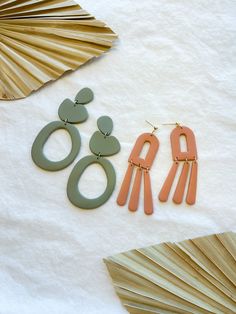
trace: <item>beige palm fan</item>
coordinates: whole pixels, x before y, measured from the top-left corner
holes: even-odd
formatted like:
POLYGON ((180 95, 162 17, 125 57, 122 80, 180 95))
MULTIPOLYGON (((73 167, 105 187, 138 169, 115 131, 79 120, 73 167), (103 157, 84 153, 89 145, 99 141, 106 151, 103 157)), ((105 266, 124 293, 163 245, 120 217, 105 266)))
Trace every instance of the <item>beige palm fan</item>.
POLYGON ((224 233, 188 240, 178 243, 165 243, 141 249, 131 251, 107 258, 105 261, 113 281, 117 293, 128 312, 133 314, 170 313, 193 313, 197 314, 206 313, 236 313, 236 233, 224 233))
POLYGON ((102 22, 97 20, 92 16, 81 8, 78 4, 71 0, 0 0, 0 99, 14 99, 23 98, 39 88, 48 81, 54 80, 61 76, 65 71, 74 70, 92 58, 100 55, 111 47, 116 36, 113 31, 102 22))

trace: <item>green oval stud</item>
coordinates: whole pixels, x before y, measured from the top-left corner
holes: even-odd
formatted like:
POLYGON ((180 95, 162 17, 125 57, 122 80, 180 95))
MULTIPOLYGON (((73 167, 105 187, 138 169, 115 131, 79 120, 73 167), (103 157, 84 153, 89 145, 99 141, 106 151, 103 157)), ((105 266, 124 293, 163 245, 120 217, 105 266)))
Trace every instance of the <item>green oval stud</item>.
POLYGON ((90 149, 94 154, 104 156, 110 156, 115 154, 119 152, 120 150, 120 146, 119 142, 116 137, 112 136, 105 136, 101 133, 98 131, 96 131, 92 136, 90 140, 89 145, 90 149))
POLYGON ((86 87, 86 88, 81 89, 77 94, 75 98, 76 105, 77 104, 86 104, 92 101, 94 97, 93 93, 91 89, 86 87))
POLYGON ((63 169, 72 163, 78 154, 81 144, 80 134, 76 127, 68 123, 68 124, 61 121, 53 121, 47 125, 40 131, 35 140, 33 144, 31 152, 32 158, 35 164, 44 170, 55 171, 63 169), (55 131, 60 129, 65 129, 70 134, 72 143, 72 147, 70 152, 67 157, 60 161, 51 161, 45 156, 43 152, 43 148, 50 135, 55 131))
POLYGON ((86 108, 82 105, 78 104, 76 104, 72 101, 69 99, 65 99, 61 104, 59 107, 58 112, 58 114, 60 118, 62 121, 66 121, 70 123, 78 123, 86 121, 88 117, 88 113, 86 108))
POLYGON ((103 158, 99 158, 93 155, 89 155, 81 159, 75 166, 70 175, 67 186, 67 194, 70 201, 76 206, 83 209, 93 209, 98 207, 104 204, 108 200, 112 193, 115 187, 116 179, 115 171, 111 163, 107 160, 103 158), (106 174, 107 180, 107 185, 105 190, 103 194, 98 197, 93 199, 89 199, 83 196, 80 192, 78 188, 78 184, 81 177, 86 168, 95 163, 97 163, 102 166, 106 174))
POLYGON ((112 119, 108 116, 101 116, 97 121, 97 125, 99 130, 105 135, 110 135, 113 129, 113 123, 112 119))

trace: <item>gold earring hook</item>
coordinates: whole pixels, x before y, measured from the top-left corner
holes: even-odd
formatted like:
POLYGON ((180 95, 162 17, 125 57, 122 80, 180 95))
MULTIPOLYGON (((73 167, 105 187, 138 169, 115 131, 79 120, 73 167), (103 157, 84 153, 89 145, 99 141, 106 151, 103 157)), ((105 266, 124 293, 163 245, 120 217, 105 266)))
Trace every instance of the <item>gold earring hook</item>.
POLYGON ((181 127, 182 128, 181 124, 178 122, 174 122, 176 123, 165 123, 161 125, 175 125, 177 127, 181 127))
POLYGON ((152 135, 156 130, 157 132, 158 128, 158 127, 154 125, 150 122, 146 120, 145 119, 146 123, 147 123, 153 127, 152 135))

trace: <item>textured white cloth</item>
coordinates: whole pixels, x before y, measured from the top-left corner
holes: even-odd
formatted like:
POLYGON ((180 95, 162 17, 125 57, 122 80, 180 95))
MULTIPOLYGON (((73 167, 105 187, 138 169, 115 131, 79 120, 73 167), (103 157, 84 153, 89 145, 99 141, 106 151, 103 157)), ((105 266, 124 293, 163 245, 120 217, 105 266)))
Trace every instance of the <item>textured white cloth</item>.
MULTIPOLYGON (((236 53, 235 34, 236 28, 235 13, 236 1, 214 1, 162 0, 132 1, 128 0, 106 1, 81 0, 82 7, 109 25, 120 36, 114 48, 102 57, 89 63, 74 73, 68 74, 25 99, 12 102, 0 102, 0 156, 1 160, 0 179, 0 314, 122 314, 126 312, 116 296, 102 258, 115 253, 164 241, 179 241, 187 238, 236 229, 236 152, 235 57, 236 53), (92 211, 85 211, 75 207, 68 200, 66 194, 67 179, 75 163, 64 170, 53 173, 41 170, 32 163, 30 152, 33 141, 37 134, 47 123, 58 119, 57 110, 60 103, 67 97, 73 99, 78 90, 86 86, 90 87, 95 93, 95 100, 87 106, 90 120, 78 126, 82 139, 82 147, 77 160, 90 153, 88 145, 91 135, 97 130, 96 119, 102 115, 110 115, 114 122, 114 135, 120 140, 122 151, 109 159, 115 167, 117 175, 116 189, 108 202, 100 208, 92 211), (126 207, 116 206, 116 198, 128 164, 127 159, 136 139, 141 133, 151 131, 144 119, 156 124, 179 121, 190 127, 196 135, 199 158, 199 173, 197 203, 192 207, 184 204, 177 206, 171 202, 161 203, 157 201, 157 196, 172 163, 169 136, 172 126, 161 127, 157 134, 160 141, 160 148, 151 172, 155 212, 152 216, 145 216, 142 205, 143 197, 141 193, 140 209, 133 215, 126 207)), ((105 188, 105 177, 101 169, 93 166, 86 171, 79 188, 88 196, 98 195, 105 188)), ((62 131, 57 131, 50 139, 45 149, 49 157, 59 159, 66 155, 70 147, 69 137, 62 131)))

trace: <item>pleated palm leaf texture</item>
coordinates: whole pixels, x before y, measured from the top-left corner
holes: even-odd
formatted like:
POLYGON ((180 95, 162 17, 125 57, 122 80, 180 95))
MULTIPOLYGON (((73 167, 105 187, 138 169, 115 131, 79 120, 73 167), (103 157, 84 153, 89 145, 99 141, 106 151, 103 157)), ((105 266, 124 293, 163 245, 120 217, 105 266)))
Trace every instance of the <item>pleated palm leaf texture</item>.
POLYGON ((0 0, 0 98, 5 100, 23 98, 49 81, 54 80, 61 76, 65 71, 74 70, 92 58, 97 57, 110 48, 117 36, 115 33, 102 22, 97 20, 78 5, 78 4, 71 0, 0 0))
POLYGON ((115 289, 122 303, 130 313, 134 314, 169 313, 189 313, 193 314, 210 313, 236 313, 236 233, 217 234, 176 243, 164 243, 141 249, 134 250, 116 255, 105 259, 108 270, 112 278, 115 289))

